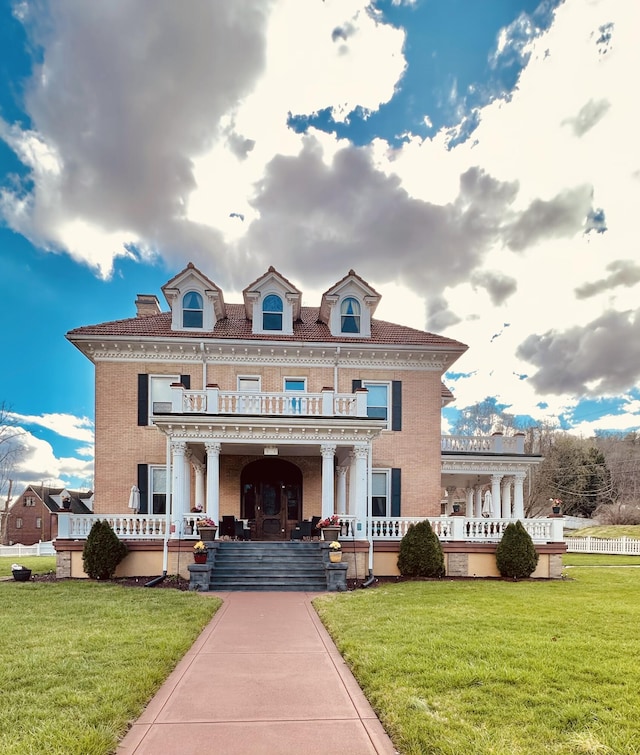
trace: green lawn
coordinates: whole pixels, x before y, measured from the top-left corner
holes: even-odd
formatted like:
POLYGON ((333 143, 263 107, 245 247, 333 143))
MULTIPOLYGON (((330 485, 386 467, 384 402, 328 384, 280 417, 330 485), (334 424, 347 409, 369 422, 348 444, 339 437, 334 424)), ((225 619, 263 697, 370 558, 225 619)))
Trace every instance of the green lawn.
MULTIPOLYGON (((0 692, 0 752, 4 755, 103 755, 114 752, 119 740, 202 630, 220 605, 219 599, 171 589, 130 588, 87 581, 36 582, 20 583, 10 580, 0 583, 0 692)), ((19 559, 19 563, 37 570, 30 559, 19 559)))
POLYGON ((640 569, 568 568, 569 579, 554 581, 446 581, 406 582, 316 598, 316 608, 400 752, 406 755, 517 755, 568 754, 629 755, 640 752, 640 596, 640 569))
POLYGON ((32 574, 43 574, 51 572, 55 572, 56 566, 56 558, 54 554, 53 556, 39 556, 17 557, 0 557, 0 577, 12 576, 11 566, 14 562, 26 568, 32 570, 32 574))
POLYGON ((613 538, 613 539, 625 536, 635 538, 640 538, 640 525, 598 525, 571 531, 565 531, 566 537, 586 537, 588 536, 608 539, 613 538))

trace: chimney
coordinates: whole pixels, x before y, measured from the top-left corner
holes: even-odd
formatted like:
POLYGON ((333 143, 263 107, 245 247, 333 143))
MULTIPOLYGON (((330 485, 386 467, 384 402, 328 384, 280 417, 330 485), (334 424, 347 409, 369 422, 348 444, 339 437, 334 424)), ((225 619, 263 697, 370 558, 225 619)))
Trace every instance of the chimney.
POLYGON ((156 315, 161 313, 159 302, 157 296, 150 294, 138 294, 136 299, 137 317, 146 317, 156 315))

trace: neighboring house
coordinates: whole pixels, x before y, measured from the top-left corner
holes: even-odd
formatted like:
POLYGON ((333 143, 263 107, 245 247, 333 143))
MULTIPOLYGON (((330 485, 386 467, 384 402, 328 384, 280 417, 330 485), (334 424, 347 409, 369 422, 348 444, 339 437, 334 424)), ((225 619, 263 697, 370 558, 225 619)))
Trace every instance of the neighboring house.
MULTIPOLYGON (((486 515, 479 503, 488 488, 498 518, 524 518, 522 491, 528 468, 540 458, 525 456, 519 438, 459 439, 441 438, 441 408, 453 399, 441 377, 468 348, 456 340, 373 318, 381 296, 352 270, 323 294, 318 306, 302 306, 302 293, 273 267, 243 290, 243 303, 226 303, 221 288, 191 264, 161 288, 170 310, 162 313, 156 295, 137 295, 137 317, 73 329, 66 336, 95 365, 95 514, 111 517, 129 515, 121 532, 146 552, 153 547, 153 536, 169 523, 173 551, 179 552, 181 539, 193 524, 192 510, 198 505, 215 521, 228 514, 244 520, 252 540, 286 540, 299 520, 338 513, 344 523, 343 533, 365 553, 373 540, 397 536, 408 521, 442 515, 443 487, 448 491, 447 515, 459 488, 469 517, 486 515), (137 486, 136 512, 130 508, 131 486, 137 486)), ((86 526, 72 517, 68 540, 86 536, 86 526)), ((453 535, 450 525, 438 533, 445 539, 453 535)))
POLYGON ((76 514, 86 515, 92 513, 93 493, 74 491, 63 488, 53 488, 42 485, 29 485, 8 509, 3 534, 3 546, 16 544, 31 545, 41 541, 52 541, 57 535, 57 513, 66 511, 76 514))

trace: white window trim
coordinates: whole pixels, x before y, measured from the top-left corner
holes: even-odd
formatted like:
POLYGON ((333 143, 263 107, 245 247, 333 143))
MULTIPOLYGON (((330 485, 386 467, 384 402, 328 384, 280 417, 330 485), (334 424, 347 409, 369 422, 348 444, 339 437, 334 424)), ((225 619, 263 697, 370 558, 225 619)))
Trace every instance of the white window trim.
POLYGON ((262 391, 261 379, 261 375, 237 375, 237 392, 256 392, 258 393, 262 391), (251 381, 256 383, 258 387, 256 391, 247 391, 241 387, 241 381, 244 380, 251 381))
POLYGON ((363 379, 362 382, 362 387, 367 389, 367 386, 385 386, 387 389, 387 413, 386 426, 383 430, 390 430, 392 426, 392 381, 367 380, 363 379))
POLYGON ((159 493, 163 492, 165 496, 165 514, 166 512, 166 508, 169 504, 169 482, 166 475, 167 469, 166 465, 158 464, 148 465, 148 476, 147 487, 148 491, 147 510, 149 515, 164 516, 164 514, 154 514, 153 509, 153 498, 154 492, 159 493), (165 473, 165 491, 154 491, 153 484, 155 470, 163 470, 165 473))
MULTIPOLYGON (((148 420, 149 426, 153 426, 154 416, 154 406, 153 387, 154 381, 166 380, 170 383, 175 383, 180 381, 180 375, 150 374, 148 377, 148 420)), ((154 403, 169 403, 169 411, 171 411, 171 396, 169 396, 168 401, 157 401, 154 403)))
POLYGON ((180 298, 181 318, 181 330, 192 331, 200 331, 204 330, 205 310, 205 303, 206 299, 203 295, 202 291, 196 288, 191 288, 186 290, 182 293, 180 298), (200 312, 202 315, 202 326, 186 326, 183 324, 185 311, 192 312, 200 312), (192 293, 197 294, 200 298, 202 305, 201 309, 195 309, 184 307, 184 301, 187 295, 192 293))
MULTIPOLYGON (((372 468, 372 477, 376 474, 384 474, 386 477, 386 512, 379 518, 387 518, 391 516, 390 512, 391 506, 391 490, 392 472, 391 468, 372 468)), ((371 494, 373 500, 374 494, 372 489, 371 494)), ((374 517, 373 511, 371 511, 371 516, 374 517)))

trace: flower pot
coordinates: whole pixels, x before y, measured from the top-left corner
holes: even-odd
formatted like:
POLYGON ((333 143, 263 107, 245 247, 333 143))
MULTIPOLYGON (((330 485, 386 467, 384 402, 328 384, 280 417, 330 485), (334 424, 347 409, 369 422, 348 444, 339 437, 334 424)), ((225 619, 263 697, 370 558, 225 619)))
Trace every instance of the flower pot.
POLYGON ((322 528, 322 536, 323 540, 331 542, 332 541, 338 540, 341 533, 341 526, 329 526, 322 528))
POLYGON ((342 552, 340 551, 330 551, 329 554, 329 559, 331 563, 340 563, 342 558, 342 552))
POLYGON ((198 530, 199 536, 202 541, 211 541, 215 540, 216 535, 217 531, 217 527, 199 527, 198 530))
POLYGON ((30 580, 32 573, 31 569, 20 568, 22 569, 16 569, 12 570, 13 577, 15 581, 25 582, 30 580))
POLYGON ((207 561, 207 553, 205 552, 203 553, 194 553, 194 562, 197 564, 205 564, 207 561))

